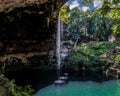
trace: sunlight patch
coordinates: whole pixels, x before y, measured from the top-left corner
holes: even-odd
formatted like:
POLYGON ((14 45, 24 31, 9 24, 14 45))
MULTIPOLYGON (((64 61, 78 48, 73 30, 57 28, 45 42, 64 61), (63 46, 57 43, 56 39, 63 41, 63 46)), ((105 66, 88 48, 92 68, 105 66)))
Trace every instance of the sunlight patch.
POLYGON ((94 0, 93 4, 94 2, 94 7, 97 8, 97 9, 102 7, 102 2, 104 1, 100 0, 94 0))
POLYGON ((76 0, 75 1, 74 0, 70 6, 70 9, 72 9, 76 7, 79 7, 79 2, 76 0))

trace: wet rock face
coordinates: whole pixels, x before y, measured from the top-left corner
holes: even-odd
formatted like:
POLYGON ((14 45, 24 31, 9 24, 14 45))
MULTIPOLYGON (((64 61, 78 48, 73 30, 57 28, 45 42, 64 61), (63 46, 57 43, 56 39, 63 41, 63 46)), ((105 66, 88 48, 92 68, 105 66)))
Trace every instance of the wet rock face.
POLYGON ((55 34, 56 30, 56 24, 57 18, 59 11, 60 7, 64 4, 66 0, 1 0, 0 3, 0 41, 13 40, 34 40, 41 41, 47 39, 51 37, 51 35, 55 34))
POLYGON ((48 61, 49 58, 48 58, 47 54, 43 55, 44 54, 40 55, 40 53, 35 53, 37 54, 33 53, 32 55, 28 54, 24 54, 20 53, 22 54, 11 54, 5 57, 0 57, 0 73, 3 73, 8 71, 17 70, 25 69, 32 68, 39 68, 44 66, 48 67, 46 66, 49 66, 50 63, 48 61))
MULTIPOLYGON (((41 5, 49 2, 54 2, 57 0, 1 0, 0 3, 0 11, 3 12, 1 11, 8 12, 9 12, 15 9, 16 8, 24 7, 28 6, 32 6, 33 4, 37 5, 41 5)), ((61 2, 59 0, 56 1, 61 2)))
MULTIPOLYGON (((13 58, 17 58, 16 60, 21 62, 25 62, 27 56, 29 57, 31 56, 29 56, 25 54, 30 54, 32 53, 31 57, 33 56, 37 54, 39 56, 41 56, 41 53, 46 53, 50 50, 54 50, 55 46, 55 42, 56 26, 57 16, 59 12, 59 8, 67 1, 65 0, 0 0, 0 62, 4 62, 8 59, 13 58)), ((0 63, 0 66, 4 67, 4 63, 0 63)), ((11 59, 10 61, 12 62, 15 61, 11 59)), ((15 64, 13 65, 16 65, 16 61, 14 62, 15 64)))
POLYGON ((40 15, 38 12, 35 11, 38 9, 32 9, 32 7, 30 7, 31 10, 24 9, 25 12, 23 12, 19 11, 21 9, 14 11, 13 11, 8 14, 2 14, 1 12, 0 16, 1 20, 0 21, 0 40, 41 40, 49 38, 52 34, 53 30, 55 27, 54 23, 52 23, 51 19, 48 20, 49 17, 46 16, 50 14, 45 13, 40 15), (29 11, 31 13, 29 14, 29 11), (27 12, 28 12, 27 14, 26 11, 27 12))
POLYGON ((31 0, 3 0, 1 1, 0 2, 0 36, 0 40, 4 41, 7 40, 35 40, 39 41, 47 39, 56 32, 56 24, 57 16, 59 12, 59 8, 65 3, 61 3, 66 0, 31 0))
POLYGON ((60 2, 65 0, 62 0, 28 0, 1 0, 0 3, 0 36, 0 40, 4 40, 9 39, 9 40, 16 39, 35 39, 39 40, 40 39, 44 39, 49 37, 52 33, 51 33, 54 29, 56 25, 56 21, 58 12, 59 12, 59 8, 62 6, 62 2, 60 2))

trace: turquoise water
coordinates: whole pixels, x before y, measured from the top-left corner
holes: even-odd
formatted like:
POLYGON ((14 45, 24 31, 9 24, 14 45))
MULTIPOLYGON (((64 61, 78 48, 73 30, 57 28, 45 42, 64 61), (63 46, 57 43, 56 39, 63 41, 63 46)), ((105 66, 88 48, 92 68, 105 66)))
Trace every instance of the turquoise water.
POLYGON ((56 85, 53 84, 43 88, 37 91, 33 96, 120 96, 120 80, 110 80, 108 81, 107 81, 100 83, 95 82, 91 81, 69 81, 69 83, 60 86, 56 85))

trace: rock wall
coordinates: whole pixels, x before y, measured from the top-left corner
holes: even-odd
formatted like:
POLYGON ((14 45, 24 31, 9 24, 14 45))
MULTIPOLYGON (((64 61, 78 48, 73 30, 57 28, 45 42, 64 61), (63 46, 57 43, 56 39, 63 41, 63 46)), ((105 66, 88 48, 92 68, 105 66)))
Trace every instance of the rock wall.
MULTIPOLYGON (((39 56, 48 55, 49 51, 50 50, 54 50, 55 48, 55 43, 56 37, 55 39, 56 31, 56 26, 57 16, 59 12, 60 7, 67 1, 65 0, 0 0, 0 64, 1 68, 4 68, 6 66, 5 63, 8 59, 9 62, 11 58, 16 58, 22 60, 19 62, 23 63, 26 62, 27 59, 25 58, 29 58, 35 56, 39 56)), ((11 61, 14 62, 14 61, 15 60, 11 61)))

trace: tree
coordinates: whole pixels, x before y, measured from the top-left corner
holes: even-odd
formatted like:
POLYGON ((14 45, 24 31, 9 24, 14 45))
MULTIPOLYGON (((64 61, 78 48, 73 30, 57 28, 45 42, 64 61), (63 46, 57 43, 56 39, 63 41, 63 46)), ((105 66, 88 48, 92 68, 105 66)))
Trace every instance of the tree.
POLYGON ((85 19, 85 16, 84 18, 83 13, 78 7, 73 8, 70 12, 70 15, 68 19, 68 31, 69 31, 72 38, 72 40, 76 42, 75 45, 76 47, 77 42, 81 37, 84 33, 85 23, 84 25, 85 21, 84 23, 85 19))
POLYGON ((63 5, 60 10, 61 18, 61 20, 67 23, 68 21, 69 13, 70 11, 69 6, 65 5, 63 5))
POLYGON ((83 5, 88 6, 88 3, 93 3, 94 0, 81 0, 83 5))
POLYGON ((91 23, 92 27, 91 28, 92 36, 95 37, 99 38, 101 40, 107 40, 109 35, 112 34, 112 30, 111 29, 113 26, 115 22, 116 21, 110 18, 106 17, 105 17, 97 13, 96 13, 91 17, 91 21, 92 25, 91 23))
POLYGON ((118 35, 120 35, 120 8, 119 3, 120 5, 120 0, 104 0, 102 7, 102 9, 101 7, 99 11, 102 15, 106 15, 112 18, 115 18, 117 21, 113 28, 114 33, 118 35))
MULTIPOLYGON (((80 9, 77 7, 73 8, 73 9, 69 11, 69 15, 67 21, 68 19, 67 23, 68 25, 68 30, 73 41, 77 42, 78 40, 82 40, 88 38, 86 37, 92 38, 96 38, 98 40, 108 40, 108 36, 112 34, 112 32, 113 32, 111 28, 112 28, 115 23, 115 20, 111 18, 106 16, 102 16, 102 15, 97 12, 99 11, 87 11, 85 12, 80 9)), ((77 44, 76 42, 75 45, 77 44)))

